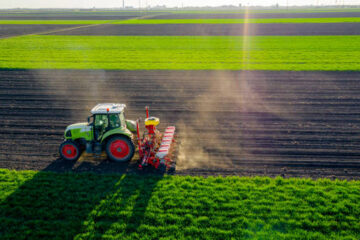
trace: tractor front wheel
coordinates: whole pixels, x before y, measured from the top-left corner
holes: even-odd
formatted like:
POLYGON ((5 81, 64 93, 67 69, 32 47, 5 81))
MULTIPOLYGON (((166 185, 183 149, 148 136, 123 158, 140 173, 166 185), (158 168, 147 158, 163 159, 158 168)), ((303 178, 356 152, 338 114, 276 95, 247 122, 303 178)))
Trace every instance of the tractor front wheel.
POLYGON ((117 162, 126 162, 131 160, 133 156, 135 151, 135 147, 132 141, 128 138, 124 136, 116 136, 114 137, 113 137, 107 142, 106 147, 106 152, 110 160, 117 162))
POLYGON ((60 145, 59 150, 60 156, 64 159, 69 161, 73 161, 77 160, 80 156, 81 155, 81 151, 79 147, 75 142, 71 141, 67 140, 69 141, 65 141, 60 145))

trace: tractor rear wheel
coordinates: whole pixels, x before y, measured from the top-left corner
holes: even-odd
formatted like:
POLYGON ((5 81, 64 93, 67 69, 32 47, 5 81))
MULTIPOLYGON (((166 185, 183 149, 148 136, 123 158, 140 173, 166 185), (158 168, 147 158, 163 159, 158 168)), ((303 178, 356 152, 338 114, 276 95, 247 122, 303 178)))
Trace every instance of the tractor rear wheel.
POLYGON ((135 151, 135 147, 132 141, 128 138, 124 136, 114 136, 107 142, 106 147, 106 152, 110 160, 117 162, 126 162, 131 160, 133 156, 135 151))
POLYGON ((66 141, 65 141, 60 145, 59 150, 60 155, 64 160, 73 161, 77 160, 80 156, 81 154, 81 150, 78 145, 75 142, 68 140, 66 141))

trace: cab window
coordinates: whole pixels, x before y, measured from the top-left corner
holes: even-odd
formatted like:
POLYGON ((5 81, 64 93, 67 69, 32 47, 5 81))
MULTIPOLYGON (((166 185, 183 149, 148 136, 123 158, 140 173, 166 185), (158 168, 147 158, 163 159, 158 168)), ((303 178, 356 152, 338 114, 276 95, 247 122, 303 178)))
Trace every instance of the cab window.
POLYGON ((95 127, 100 127, 100 126, 104 128, 107 128, 108 126, 108 116, 104 114, 105 115, 101 115, 97 114, 96 116, 95 114, 95 122, 94 120, 95 127))
POLYGON ((112 129, 117 128, 121 126, 121 121, 120 123, 119 115, 117 114, 113 114, 109 115, 109 129, 112 129))

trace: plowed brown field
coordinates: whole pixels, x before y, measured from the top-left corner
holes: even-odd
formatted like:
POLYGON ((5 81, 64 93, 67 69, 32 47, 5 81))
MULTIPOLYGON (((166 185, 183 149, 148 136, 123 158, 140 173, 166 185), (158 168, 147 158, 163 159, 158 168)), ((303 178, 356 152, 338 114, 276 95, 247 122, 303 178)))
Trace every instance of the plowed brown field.
POLYGON ((0 24, 0 38, 9 37, 20 36, 18 35, 33 34, 47 32, 51 31, 55 31, 63 29, 73 28, 75 26, 73 25, 22 25, 14 24, 4 25, 0 24))
POLYGON ((82 157, 75 165, 59 160, 58 147, 63 138, 63 131, 68 124, 86 120, 90 110, 97 102, 121 102, 127 104, 127 118, 134 119, 144 116, 144 106, 149 104, 152 115, 160 117, 162 129, 169 124, 175 124, 178 128, 178 147, 177 174, 270 175, 353 178, 360 178, 360 74, 356 72, 212 71, 102 71, 80 70, 0 70, 0 113, 2 126, 0 132, 0 168, 23 169, 45 169, 59 171, 73 169, 78 171, 89 170, 103 172, 114 172, 135 171, 134 163, 127 166, 94 159, 88 156, 82 157))
POLYGON ((68 30, 49 34, 68 35, 111 36, 124 35, 157 35, 172 36, 184 35, 225 36, 239 36, 243 35, 254 36, 271 36, 275 35, 282 36, 294 36, 335 35, 360 35, 360 23, 310 23, 303 24, 299 23, 293 24, 285 24, 281 23, 279 24, 197 24, 132 24, 128 25, 124 24, 119 25, 115 24, 109 24, 94 26, 87 28, 81 28, 68 30))

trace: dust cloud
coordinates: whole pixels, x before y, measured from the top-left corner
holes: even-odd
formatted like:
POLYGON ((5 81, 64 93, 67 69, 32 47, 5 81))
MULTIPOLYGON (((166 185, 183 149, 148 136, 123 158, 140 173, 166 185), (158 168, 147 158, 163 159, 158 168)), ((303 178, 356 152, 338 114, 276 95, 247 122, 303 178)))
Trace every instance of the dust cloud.
POLYGON ((266 125, 262 118, 270 117, 285 120, 291 120, 293 116, 290 108, 286 105, 266 100, 270 97, 268 92, 275 86, 268 86, 266 75, 257 70, 256 74, 250 71, 206 71, 205 76, 211 76, 188 87, 195 88, 200 88, 199 92, 192 98, 188 100, 187 104, 192 107, 193 112, 191 118, 186 122, 176 122, 181 130, 179 136, 180 140, 177 166, 178 170, 196 168, 213 168, 230 169, 236 167, 236 164, 253 158, 253 152, 250 148, 259 148, 259 145, 254 138, 248 135, 243 138, 242 133, 266 130, 266 125))
POLYGON ((80 122, 84 122, 90 114, 90 110, 99 102, 121 102, 126 103, 128 99, 125 94, 122 94, 112 86, 110 78, 105 70, 31 70, 35 80, 37 79, 43 95, 48 96, 51 100, 50 104, 55 108, 67 109, 68 123, 80 122))
MULTIPOLYGON (((212 169, 221 168, 230 168, 234 166, 232 159, 226 149, 228 143, 226 137, 229 131, 223 128, 229 123, 223 122, 221 116, 228 111, 237 111, 241 101, 238 95, 233 94, 235 88, 232 78, 228 76, 229 73, 222 71, 211 71, 211 79, 201 79, 202 83, 202 91, 187 103, 192 106, 193 114, 190 123, 178 122, 177 124, 181 130, 179 136, 180 139, 179 152, 177 163, 177 169, 181 170, 195 168, 208 168, 212 169)), ((232 134, 241 134, 235 132, 232 134)))

